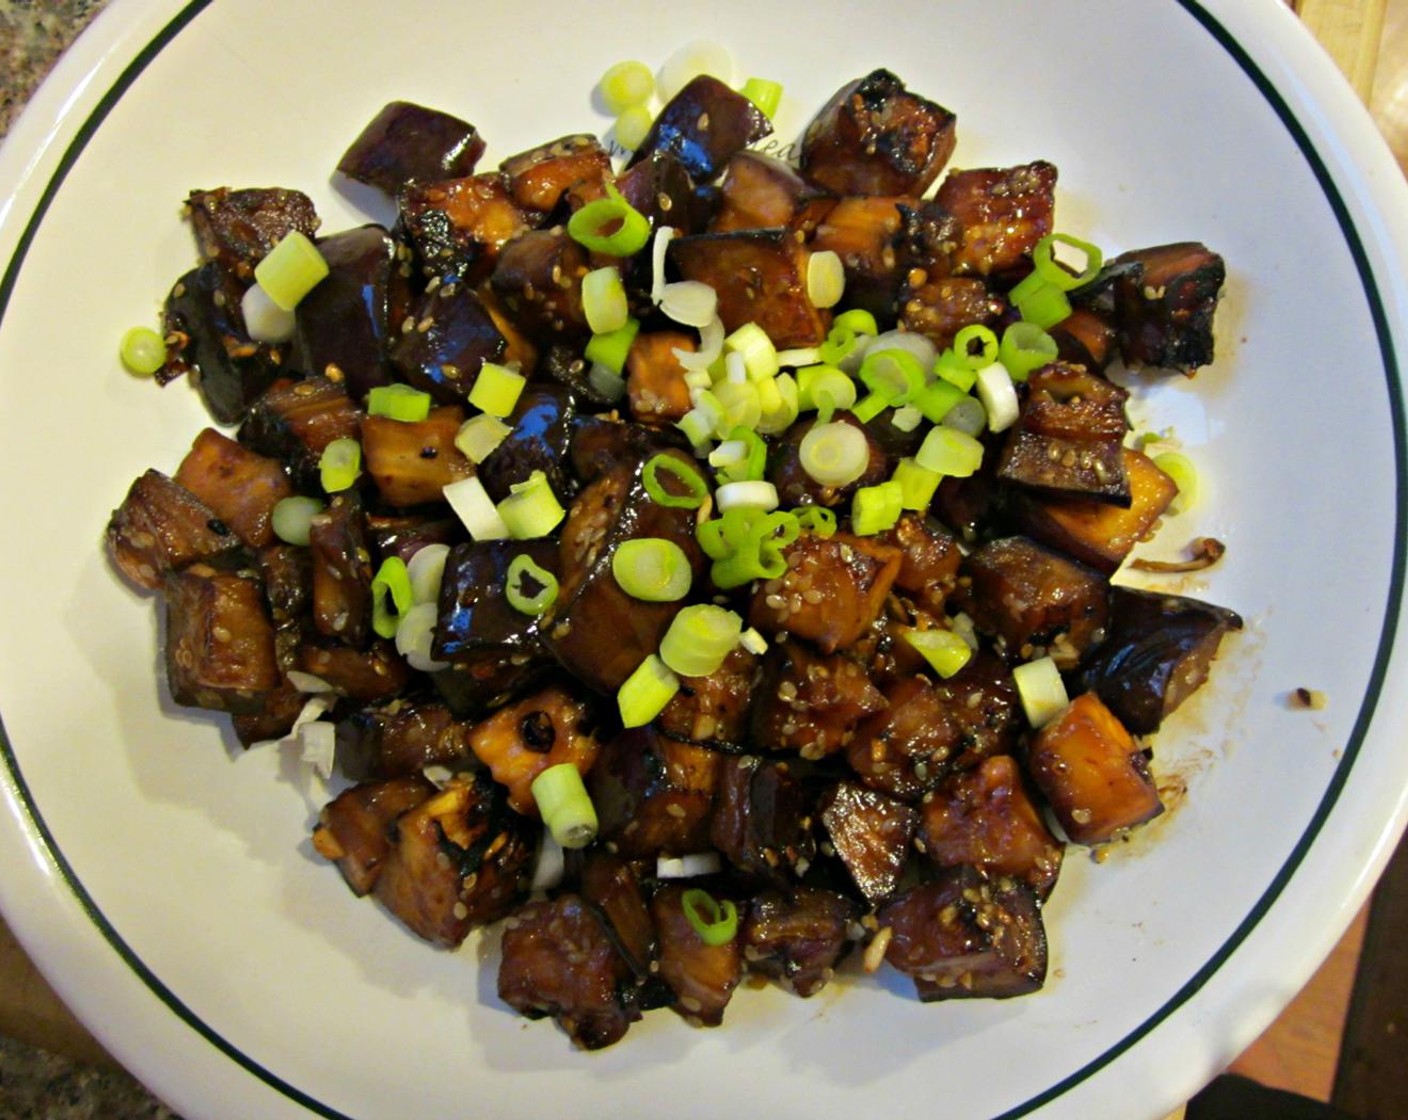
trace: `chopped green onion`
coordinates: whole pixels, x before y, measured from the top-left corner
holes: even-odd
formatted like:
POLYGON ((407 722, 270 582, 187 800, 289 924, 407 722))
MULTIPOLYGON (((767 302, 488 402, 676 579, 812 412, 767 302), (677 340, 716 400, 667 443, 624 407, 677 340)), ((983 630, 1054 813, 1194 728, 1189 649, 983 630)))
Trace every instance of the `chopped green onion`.
POLYGON ((770 338, 757 323, 749 322, 739 327, 724 339, 725 351, 742 354, 749 379, 756 381, 775 376, 780 369, 775 347, 770 338))
POLYGON ((973 369, 980 369, 998 360, 999 344, 996 334, 984 324, 972 324, 961 329, 955 336, 952 348, 957 357, 973 369))
POLYGON ((1032 323, 1043 330, 1048 330, 1068 317, 1072 310, 1069 300, 1062 290, 1049 282, 1039 273, 1033 272, 1013 288, 1009 294, 1009 298, 1024 320, 1032 323))
POLYGON ((667 453, 660 453, 648 460, 642 470, 642 482, 650 498, 660 505, 672 508, 696 509, 702 506, 709 493, 707 483, 694 467, 677 457, 667 453), (662 473, 674 480, 677 485, 674 489, 667 488, 662 473))
POLYGON ((945 380, 939 378, 916 394, 913 402, 924 418, 933 423, 940 423, 957 404, 967 398, 967 392, 945 380))
POLYGON ((511 536, 518 540, 536 539, 548 536, 565 517, 566 512, 554 493, 543 470, 534 470, 526 481, 510 485, 510 494, 498 503, 497 509, 511 536))
POLYGON ((1100 249, 1090 243, 1063 233, 1052 233, 1041 238, 1033 248, 1032 257, 1035 272, 1050 284, 1063 291, 1069 291, 1093 280, 1099 273, 1103 264, 1103 255, 1100 249), (1069 269, 1055 258, 1055 248, 1057 244, 1063 244, 1078 251, 1083 257, 1083 265, 1077 272, 1069 269))
POLYGON ((808 476, 822 485, 836 487, 848 485, 861 477, 869 466, 870 457, 868 440, 864 432, 850 423, 836 421, 828 423, 817 423, 803 436, 798 449, 799 463, 808 476))
POLYGON ((655 719, 679 690, 680 682, 675 673, 654 653, 643 660, 618 690, 617 699, 623 726, 627 728, 644 726, 655 719))
POLYGON ((966 393, 970 391, 976 379, 976 369, 953 349, 949 349, 942 352, 936 361, 935 370, 939 378, 966 393))
POLYGON ((1152 462, 1173 480, 1177 488, 1177 495, 1171 504, 1170 511, 1175 514, 1185 512, 1190 509, 1197 503, 1200 488, 1198 471, 1192 460, 1182 453, 1175 451, 1168 451, 1155 456, 1152 462))
POLYGON ((430 395, 405 384, 396 383, 388 385, 372 387, 368 395, 368 414, 375 416, 380 416, 403 422, 420 422, 428 417, 432 402, 430 395))
POLYGON ((446 485, 442 490, 442 498, 447 502, 475 541, 510 538, 511 533, 490 496, 477 476, 471 476, 446 485))
POLYGON ((718 901, 701 888, 692 888, 683 892, 681 899, 682 910, 689 924, 705 945, 713 947, 729 943, 736 937, 739 923, 736 905, 730 900, 718 901))
POLYGON ((766 435, 778 435, 787 430, 796 420, 800 411, 799 391, 795 378, 789 373, 781 373, 768 381, 759 383, 762 413, 757 424, 757 432, 766 435))
MULTIPOLYGON (((755 431, 738 425, 729 433, 728 442, 739 445, 739 455, 718 471, 717 478, 720 483, 755 480, 762 480, 766 470, 767 447, 765 442, 755 431)), ((710 458, 711 465, 721 466, 714 462, 712 454, 710 458)), ((720 451, 726 445, 720 445, 720 451)))
POLYGON ((829 331, 826 340, 817 348, 821 361, 827 365, 837 366, 854 351, 858 344, 858 336, 856 331, 849 327, 836 322, 829 331))
POLYGON ((612 556, 612 571, 618 585, 631 597, 648 602, 676 602, 689 592, 693 579, 693 573, 688 557, 676 542, 662 538, 633 538, 620 542, 612 556))
POLYGON ((868 423, 880 415, 890 405, 883 394, 879 392, 870 392, 849 410, 863 423, 868 423))
POLYGON ((295 333, 297 322, 296 313, 277 306, 257 282, 249 286, 241 299, 240 308, 246 332, 253 341, 278 344, 289 341, 295 333))
POLYGON ((767 652, 768 644, 766 640, 756 628, 749 627, 740 634, 740 646, 750 653, 760 656, 767 652))
POLYGON ((923 412, 917 407, 913 405, 906 405, 895 409, 890 420, 891 425, 898 430, 907 433, 916 431, 925 418, 923 412))
POLYGON ((508 417, 515 407, 526 383, 526 377, 514 368, 486 361, 482 366, 468 396, 469 403, 482 412, 502 419, 508 417))
POLYGON ((1018 321, 1009 325, 1003 334, 999 350, 999 359, 1015 381, 1025 381, 1031 372, 1055 360, 1059 351, 1057 343, 1047 332, 1030 322, 1018 321))
POLYGON ((901 485, 891 480, 875 485, 858 489, 853 498, 851 516, 851 530, 858 535, 872 535, 890 529, 897 523, 902 512, 903 492, 901 485))
POLYGON ((407 569, 411 584, 413 600, 417 603, 437 603, 444 570, 450 549, 448 545, 441 543, 434 543, 421 546, 415 551, 407 562, 407 569))
POLYGON ((999 362, 995 362, 978 371, 976 387, 977 396, 986 411, 989 430, 996 432, 1004 431, 1014 423, 1020 414, 1020 405, 1013 382, 1005 367, 999 362))
POLYGON ((717 508, 722 512, 735 508, 747 507, 767 511, 776 509, 779 503, 778 491, 773 483, 765 480, 745 480, 725 483, 717 488, 714 495, 717 508))
POLYGON ((752 101, 759 111, 770 120, 774 117, 780 105, 783 91, 782 85, 773 81, 750 76, 745 82, 740 91, 742 95, 752 101))
POLYGON ((530 791, 544 824, 555 840, 565 849, 581 849, 595 840, 599 827, 598 818, 580 772, 572 762, 564 762, 546 768, 532 780, 530 791))
POLYGON ((613 402, 618 401, 627 394, 627 383, 620 373, 614 371, 609 367, 599 362, 593 362, 589 371, 587 380, 593 391, 606 401, 613 402))
POLYGON ((432 655, 436 625, 438 621, 438 606, 432 602, 418 602, 403 615, 398 623, 394 639, 397 650, 414 670, 430 673, 438 672, 448 667, 448 663, 435 660, 432 655))
POLYGON ((618 115, 614 127, 614 135, 617 143, 623 148, 632 152, 638 149, 645 140, 653 125, 654 119, 647 104, 630 106, 618 115))
POLYGON ((927 510, 943 477, 936 472, 919 464, 914 458, 906 457, 901 459, 892 475, 892 480, 899 484, 902 492, 901 507, 906 510, 917 511, 927 510))
POLYGON ((655 89, 654 73, 641 61, 626 60, 609 67, 598 83, 598 89, 603 105, 610 114, 617 115, 632 107, 648 102, 655 89))
POLYGON ((603 333, 594 334, 585 347, 584 356, 589 362, 601 364, 619 375, 623 372, 628 354, 640 327, 639 321, 633 318, 627 318, 625 324, 615 330, 603 333))
POLYGON ((630 256, 644 248, 651 235, 649 220, 632 206, 613 184, 606 183, 607 198, 590 201, 579 209, 568 219, 567 232, 572 239, 591 251, 618 257, 630 256))
POLYGON ((965 396, 954 405, 943 418, 942 425, 974 437, 979 435, 987 428, 987 415, 982 403, 974 397, 965 396))
POLYGON ((901 631, 904 638, 942 678, 952 677, 968 663, 974 651, 962 637, 946 629, 919 630, 911 628, 906 628, 901 631))
POLYGON ((757 384, 750 381, 739 382, 725 381, 715 386, 714 393, 724 411, 724 431, 737 426, 756 428, 762 414, 761 395, 757 384))
POLYGON ((975 473, 981 464, 984 445, 972 436, 946 426, 936 426, 929 431, 914 458, 919 465, 944 476, 967 477, 975 473))
POLYGON ((820 361, 818 347, 807 347, 793 348, 777 351, 779 367, 786 369, 798 369, 816 364, 820 361))
POLYGON ((1039 729, 1066 708, 1069 702, 1068 694, 1056 664, 1049 655, 1036 660, 1019 665, 1013 669, 1012 676, 1029 723, 1035 729, 1039 729))
POLYGON ((298 230, 292 230, 284 236, 264 258, 255 266, 254 273, 256 281, 275 305, 286 311, 292 311, 307 293, 329 274, 328 264, 314 243, 298 230))
POLYGON ((325 447, 320 457, 319 464, 321 484, 326 492, 334 493, 351 488, 360 474, 361 460, 361 447, 357 440, 345 437, 332 440, 325 447))
POLYGON ((371 581, 372 621, 373 629, 381 638, 391 638, 395 636, 399 620, 415 603, 406 563, 400 557, 392 555, 384 560, 371 581))
POLYGON ((506 571, 504 591, 506 599, 511 607, 525 615, 540 616, 556 601, 559 590, 559 582, 553 573, 537 564, 528 553, 520 553, 511 560, 506 571), (525 583, 529 584, 537 590, 526 590, 525 583))
POLYGON ((874 314, 864 309, 856 308, 845 312, 835 317, 832 324, 833 329, 840 328, 850 331, 857 336, 861 335, 874 336, 878 335, 878 324, 874 314))
POLYGON ((802 529, 796 515, 780 511, 766 512, 750 506, 736 506, 723 512, 720 518, 703 522, 696 528, 696 537, 706 555, 712 559, 711 579, 721 590, 737 587, 760 578, 777 578, 786 572, 787 566, 782 550, 796 540, 802 529))
POLYGON ((838 254, 831 250, 822 250, 811 253, 807 263, 806 282, 808 300, 817 308, 830 308, 840 301, 844 293, 845 283, 845 273, 844 266, 838 254))
POLYGON ((708 451, 709 444, 715 430, 715 418, 706 410, 696 406, 679 419, 675 425, 687 436, 696 454, 703 454, 708 451))
POLYGON ((594 334, 605 334, 624 328, 629 318, 629 304, 619 270, 613 265, 589 271, 582 279, 581 286, 582 308, 588 324, 594 334))
POLYGON ((459 429, 454 439, 454 444, 459 451, 476 464, 484 462, 492 451, 512 432, 512 428, 498 418, 485 413, 481 413, 467 419, 459 429))
POLYGON ((837 529, 837 517, 831 509, 821 506, 809 505, 796 510, 795 514, 802 529, 824 538, 832 537, 837 529))
POLYGON ((275 535, 287 543, 302 546, 309 545, 312 519, 325 508, 324 503, 312 497, 297 495, 282 499, 274 505, 271 515, 271 524, 275 535))
POLYGON ((909 403, 925 386, 925 370, 918 358, 906 350, 887 348, 868 351, 858 373, 859 380, 881 398, 887 406, 898 406, 909 403))
POLYGON ((683 280, 664 284, 659 309, 668 317, 679 323, 701 330, 717 316, 718 295, 712 287, 700 281, 683 280))
POLYGON ((802 409, 820 409, 825 395, 832 410, 851 408, 856 403, 857 393, 854 380, 845 373, 831 365, 816 365, 797 370, 796 378, 799 394, 799 404, 802 409))
POLYGON ((736 612, 711 604, 696 604, 680 609, 661 641, 659 655, 664 664, 680 676, 701 677, 710 675, 718 670, 727 656, 738 644, 743 629, 742 620, 736 612))
POLYGON ((149 327, 137 326, 129 329, 123 334, 120 344, 120 359, 129 372, 142 376, 151 376, 161 369, 166 362, 167 352, 166 344, 161 335, 149 327))

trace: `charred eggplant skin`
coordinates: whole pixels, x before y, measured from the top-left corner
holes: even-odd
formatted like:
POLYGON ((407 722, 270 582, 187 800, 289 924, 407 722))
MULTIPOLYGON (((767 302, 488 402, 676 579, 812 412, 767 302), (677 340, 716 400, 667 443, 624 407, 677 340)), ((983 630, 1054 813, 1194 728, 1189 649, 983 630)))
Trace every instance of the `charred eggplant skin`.
POLYGON ((338 162, 337 169, 347 177, 376 188, 393 197, 409 182, 455 178, 471 175, 486 145, 473 126, 447 113, 406 101, 393 101, 385 106, 366 126, 338 162))

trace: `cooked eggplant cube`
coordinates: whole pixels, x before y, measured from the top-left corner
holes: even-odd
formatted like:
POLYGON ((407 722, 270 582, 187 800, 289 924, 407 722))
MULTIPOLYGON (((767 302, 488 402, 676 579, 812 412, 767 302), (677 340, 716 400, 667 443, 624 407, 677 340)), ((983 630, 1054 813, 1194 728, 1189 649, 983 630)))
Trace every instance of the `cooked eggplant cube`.
POLYGON ((801 780, 792 774, 786 763, 767 762, 753 755, 728 758, 722 767, 718 798, 710 828, 711 843, 739 870, 772 882, 782 882, 804 874, 816 853, 810 799, 801 780))
POLYGON ((310 525, 310 545, 313 561, 313 623, 318 633, 361 646, 370 635, 372 610, 371 585, 373 575, 361 500, 354 490, 335 495, 326 508, 312 518, 310 525))
POLYGON ((885 701, 862 665, 840 654, 823 655, 807 643, 790 639, 774 641, 765 655, 751 710, 752 738, 760 750, 795 751, 804 758, 815 760, 840 750, 850 742, 860 721, 884 708, 885 701))
POLYGON ((1129 365, 1174 369, 1190 375, 1214 360, 1214 316, 1227 273, 1222 257, 1199 242, 1182 242, 1122 254, 1106 266, 1115 276, 1115 294, 1120 351, 1129 365))
POLYGON ((399 230, 415 249, 423 275, 445 282, 476 283, 490 273, 505 243, 535 227, 538 216, 522 209, 513 201, 500 173, 488 173, 474 176, 412 185, 401 194, 399 230))
POLYGON ((351 179, 370 185, 395 198, 406 185, 416 181, 446 179, 471 175, 486 146, 475 127, 447 113, 406 101, 395 101, 385 105, 364 128, 338 162, 337 170, 351 179))
POLYGON ((725 756, 704 747, 675 741, 649 728, 626 730, 610 738, 587 782, 599 818, 600 837, 627 858, 652 858, 660 854, 679 856, 702 851, 710 847, 709 826, 713 802, 725 756))
POLYGON ((922 195, 943 170, 956 145, 956 117, 949 110, 907 91, 901 79, 885 69, 879 69, 842 87, 810 123, 802 140, 800 167, 807 178, 838 195, 922 195))
POLYGON ((165 659, 168 684, 173 699, 180 705, 237 713, 258 713, 268 694, 279 685, 280 675, 275 653, 275 636, 258 581, 241 574, 219 571, 198 562, 167 576, 164 586, 166 617, 165 659))
POLYGON ((599 846, 588 849, 583 860, 579 878, 579 889, 582 896, 604 919, 615 944, 625 957, 637 980, 648 979, 654 952, 655 934, 646 898, 636 873, 628 860, 599 846))
POLYGON ((548 213, 554 210, 570 190, 583 184, 601 184, 611 180, 611 157, 594 135, 587 134, 568 135, 505 159, 499 167, 513 203, 526 210, 548 213))
POLYGON ((908 858, 919 815, 914 807, 853 781, 840 781, 821 798, 818 816, 832 847, 858 889, 869 904, 876 905, 888 898, 896 889, 908 858))
POLYGON ((923 335, 941 349, 949 348, 960 330, 974 323, 994 327, 1005 313, 1006 301, 991 291, 983 281, 975 277, 943 276, 932 278, 921 271, 918 284, 913 282, 915 277, 907 277, 898 302, 899 323, 905 329, 923 335))
POLYGON ((632 417, 641 423, 654 424, 675 423, 692 408, 689 385, 685 381, 686 370, 676 351, 692 353, 697 350, 696 338, 682 331, 662 330, 637 335, 627 356, 625 369, 629 406, 632 417))
POLYGON ((446 284, 423 293, 392 343, 390 353, 392 365, 406 382, 445 404, 463 404, 467 399, 484 362, 498 362, 504 358, 507 342, 488 310, 475 292, 461 284, 446 284))
POLYGON ((282 379, 276 382, 252 404, 239 430, 239 441, 256 452, 285 464, 292 478, 301 490, 317 494, 321 488, 319 464, 321 455, 328 443, 340 438, 360 439, 361 413, 350 397, 344 384, 320 375, 297 381, 282 379))
POLYGON ((946 698, 926 676, 905 676, 889 684, 876 711, 859 724, 845 751, 851 767, 866 786, 903 800, 916 801, 949 770, 962 745, 962 729, 950 715, 946 698))
POLYGON ((706 945, 684 911, 683 897, 687 888, 678 884, 669 884, 660 888, 651 899, 650 908, 658 940, 658 974, 674 994, 672 1009, 694 1025, 712 1027, 721 1026, 726 1006, 742 975, 743 952, 739 937, 735 937, 718 945, 706 945))
POLYGON ((513 485, 526 482, 535 471, 543 472, 559 501, 565 505, 576 495, 577 483, 570 470, 569 453, 576 413, 575 397, 564 385, 534 384, 525 387, 508 421, 512 430, 479 466, 477 474, 489 495, 497 502, 507 497, 513 485))
POLYGON ((263 583, 264 594, 271 620, 280 628, 300 623, 308 611, 312 601, 312 563, 308 548, 277 543, 260 550, 255 558, 263 583))
POLYGON ((1054 326, 1048 332, 1057 344, 1059 361, 1080 365, 1095 373, 1104 371, 1115 354, 1117 342, 1117 333, 1110 319, 1089 307, 1075 306, 1070 315, 1054 326))
POLYGON ((457 766, 473 758, 470 742, 471 723, 457 718, 445 703, 428 698, 407 698, 399 696, 386 702, 364 705, 338 724, 338 765, 343 773, 355 779, 388 779, 420 774, 424 768, 431 766, 457 766))
POLYGON ((832 977, 835 967, 851 947, 849 930, 860 915, 860 908, 851 898, 823 888, 801 886, 785 891, 774 889, 764 891, 750 901, 740 934, 747 968, 778 981, 803 999, 816 994, 832 977))
POLYGON ((752 151, 740 151, 729 160, 720 192, 718 210, 710 226, 712 233, 746 229, 789 228, 810 235, 835 203, 835 199, 801 177, 791 165, 775 157, 752 151))
POLYGON ((175 480, 213 510, 220 521, 252 548, 260 548, 273 542, 272 510, 279 501, 292 495, 293 488, 280 463, 256 453, 217 431, 207 428, 199 434, 177 470, 175 480))
POLYGON ((404 421, 370 414, 362 422, 361 431, 366 470, 374 482, 383 502, 392 507, 402 508, 439 501, 445 486, 474 474, 474 466, 454 443, 465 416, 459 406, 443 406, 431 409, 425 420, 404 421))
POLYGON ((703 73, 693 79, 661 109, 647 135, 630 160, 631 167, 663 151, 680 160, 697 184, 707 184, 717 178, 731 158, 738 152, 772 133, 772 126, 765 115, 748 99, 715 77, 703 73))
POLYGON ((962 552, 955 536, 937 520, 926 515, 911 513, 903 515, 893 528, 877 536, 877 541, 900 550, 901 562, 893 585, 936 618, 943 616, 945 600, 955 587, 962 560, 962 552))
POLYGON ((587 251, 569 236, 564 225, 548 229, 532 230, 508 242, 501 251, 490 280, 493 290, 507 311, 530 339, 546 343, 562 340, 563 336, 585 338, 590 332, 582 304, 581 283, 591 266, 587 251))
POLYGON ((917 197, 903 196, 851 196, 838 199, 817 227, 811 246, 814 251, 833 251, 839 256, 845 271, 845 296, 847 305, 863 308, 886 322, 892 321, 896 313, 896 301, 907 274, 897 249, 905 223, 905 213, 919 204, 917 197))
POLYGON ((1008 275, 1025 270, 1034 247, 1041 238, 1052 232, 1057 169, 1050 163, 1039 161, 1010 168, 953 171, 945 178, 936 195, 936 202, 956 218, 961 229, 961 241, 951 261, 955 274, 1008 275))
POLYGON ((405 690, 411 681, 411 671, 390 640, 375 640, 363 650, 337 641, 307 639, 297 646, 295 667, 303 672, 319 678, 348 699, 360 703, 372 703, 388 700, 405 690))
POLYGON ((436 787, 418 772, 388 780, 362 783, 341 793, 322 810, 312 840, 315 850, 328 859, 336 862, 350 888, 360 897, 370 893, 392 848, 392 827, 402 814, 423 803, 436 793, 436 787))
POLYGON ((701 677, 680 676, 680 688, 656 719, 656 724, 665 736, 690 742, 740 747, 747 739, 751 703, 759 658, 739 645, 726 656, 716 673, 701 677))
POLYGON ((187 198, 187 207, 202 257, 215 262, 230 275, 246 283, 252 280, 255 265, 289 232, 297 231, 311 239, 320 225, 312 200, 300 191, 281 188, 222 189, 193 190, 187 198))
MULTIPOLYGON (((697 185, 680 159, 668 152, 658 151, 647 157, 633 162, 616 180, 616 187, 631 206, 647 218, 653 229, 667 224, 686 235, 703 231, 704 221, 708 216, 698 202, 697 185)), ((640 278, 647 290, 650 282, 648 261, 641 261, 640 278)), ((628 286, 635 270, 628 268, 628 286)))
POLYGON ((237 555, 243 543, 217 515, 191 492, 157 470, 148 470, 133 483, 122 503, 113 513, 106 531, 107 548, 114 563, 127 578, 150 591, 161 588, 168 573, 202 560, 214 562, 237 555))

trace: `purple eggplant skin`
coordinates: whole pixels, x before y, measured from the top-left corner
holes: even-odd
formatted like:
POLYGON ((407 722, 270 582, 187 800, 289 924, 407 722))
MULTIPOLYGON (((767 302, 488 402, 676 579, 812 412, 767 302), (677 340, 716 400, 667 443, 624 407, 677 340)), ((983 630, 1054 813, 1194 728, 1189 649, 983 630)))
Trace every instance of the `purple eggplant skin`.
POLYGON ((252 188, 231 190, 223 187, 211 190, 193 190, 187 198, 188 211, 203 260, 214 262, 234 278, 245 284, 252 282, 255 265, 289 232, 297 231, 312 239, 320 223, 312 201, 300 191, 283 188, 252 188))
POLYGON ((447 113, 405 101, 395 101, 386 105, 367 125, 338 162, 337 170, 349 178, 377 188, 393 198, 410 182, 457 178, 471 175, 486 146, 475 127, 447 113))
POLYGON ((709 184, 721 174, 729 159, 738 151, 771 134, 772 126, 765 115, 747 98, 712 76, 702 74, 692 80, 662 108, 645 139, 634 154, 628 166, 633 167, 660 152, 668 153, 678 159, 698 184, 709 184))
POLYGON ((576 495, 577 483, 570 469, 569 453, 576 413, 574 394, 564 386, 550 383, 527 386, 509 419, 512 431, 479 465, 477 475, 492 499, 497 502, 507 497, 512 485, 527 481, 534 471, 543 471, 557 499, 565 505, 576 495))
POLYGON ((393 339, 390 350, 391 365, 409 385, 430 394, 440 404, 460 404, 466 402, 483 363, 502 360, 508 343, 479 297, 470 288, 454 283, 428 290, 421 296, 403 322, 392 326, 393 339))

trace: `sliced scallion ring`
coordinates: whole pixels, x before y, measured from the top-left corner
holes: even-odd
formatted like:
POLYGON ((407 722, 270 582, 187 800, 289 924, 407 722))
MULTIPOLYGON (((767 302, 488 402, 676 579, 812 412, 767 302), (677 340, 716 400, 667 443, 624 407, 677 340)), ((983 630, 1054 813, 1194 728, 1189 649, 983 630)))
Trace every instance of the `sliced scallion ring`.
POLYGON ((428 417, 432 402, 429 394, 402 383, 395 383, 387 385, 373 387, 368 393, 367 414, 405 422, 420 422, 428 417))
POLYGON ((947 679, 962 669, 972 657, 973 650, 961 636, 949 630, 939 628, 924 630, 904 628, 901 632, 906 642, 919 652, 940 677, 947 679))
POLYGON ((954 339, 952 348, 959 359, 974 369, 980 369, 997 361, 999 354, 999 341, 994 332, 988 327, 982 324, 972 324, 959 330, 954 339))
POLYGON ((716 900, 708 892, 698 888, 692 888, 683 892, 681 899, 682 910, 691 927, 705 945, 715 947, 729 943, 737 936, 739 922, 736 904, 730 900, 716 900))
POLYGON ((372 621, 373 629, 380 637, 391 638, 395 636, 399 620, 415 604, 406 563, 399 556, 389 556, 382 563, 371 581, 372 621))
POLYGON ((1068 291, 1095 280, 1103 265, 1103 255, 1100 249, 1091 243, 1063 233, 1054 233, 1042 237, 1032 249, 1032 259, 1036 273, 1049 283, 1063 291, 1068 291), (1079 270, 1070 269, 1056 259, 1055 253, 1057 244, 1076 250, 1083 258, 1083 265, 1079 270))
POLYGON ((627 202, 615 186, 607 183, 607 198, 594 200, 581 207, 569 219, 567 229, 569 237, 589 250, 611 256, 624 257, 632 255, 644 248, 651 236, 649 220, 627 202))
POLYGON ((815 481, 825 486, 844 486, 859 479, 868 467, 870 459, 869 443, 864 432, 852 424, 841 421, 815 424, 802 438, 798 452, 799 462, 805 472, 815 481))
POLYGON ((903 493, 901 485, 891 480, 875 485, 858 489, 853 497, 851 515, 851 528, 856 535, 872 535, 893 528, 900 518, 903 508, 903 493))
POLYGON ((1017 321, 1008 326, 1004 332, 999 347, 999 359, 1006 368, 1014 381, 1025 381, 1032 371, 1056 360, 1059 350, 1057 343, 1046 331, 1029 322, 1017 321))
POLYGON ((794 511, 801 529, 824 538, 832 537, 837 529, 837 519, 833 510, 822 506, 808 505, 794 511))
POLYGON ((631 597, 648 602, 675 602, 687 596, 693 580, 693 571, 684 550, 676 542, 663 538, 633 538, 622 541, 616 548, 611 561, 613 574, 619 586, 631 597))
POLYGON ((491 362, 484 362, 469 393, 468 402, 483 413, 502 419, 508 417, 513 411, 526 383, 526 378, 517 369, 491 362))
POLYGON ((582 279, 581 286, 582 309, 591 330, 598 335, 614 332, 625 327, 629 319, 629 304, 619 270, 612 265, 589 271, 582 279))
POLYGON ((709 495, 707 484, 695 468, 673 455, 661 453, 652 457, 644 466, 642 472, 642 481, 650 498, 660 505, 673 508, 698 509, 709 495), (662 474, 675 482, 674 488, 667 487, 662 474))
POLYGON ((271 525, 276 536, 287 543, 306 547, 309 543, 312 519, 325 508, 325 504, 317 499, 306 496, 296 495, 282 499, 275 504, 271 513, 271 525))
POLYGON ((510 494, 497 505, 498 512, 513 538, 519 540, 537 539, 548 536, 565 517, 566 512, 554 493, 543 470, 534 470, 525 482, 510 485, 510 494))
POLYGON ((554 838, 564 849, 579 849, 585 847, 595 839, 599 828, 598 818, 579 771, 574 764, 567 762, 547 767, 533 779, 530 788, 532 796, 545 825, 554 838))
POLYGON ((330 441, 321 453, 319 465, 321 483, 327 493, 336 493, 351 488, 359 477, 361 466, 361 446, 356 439, 344 437, 330 441))
POLYGON ((305 295, 329 274, 329 266, 316 245, 305 235, 296 229, 283 236, 270 252, 256 264, 254 271, 255 280, 274 304, 285 311, 293 311, 305 295))
POLYGON ((618 690, 617 699, 623 726, 628 728, 645 726, 655 719, 679 690, 680 680, 658 655, 652 654, 645 658, 618 690))
POLYGON ((661 659, 673 672, 686 677, 701 677, 710 675, 718 670, 727 656, 738 644, 743 629, 742 620, 736 612, 713 604, 695 604, 681 609, 662 638, 659 653, 661 659))
POLYGON ((521 613, 535 617, 541 615, 556 601, 560 585, 554 574, 536 563, 528 553, 520 553, 511 560, 506 570, 504 592, 509 605, 521 613))
POLYGON ((754 77, 749 77, 739 91, 743 96, 748 98, 770 120, 775 116, 780 105, 783 91, 783 87, 778 83, 770 80, 754 77))
POLYGON ((122 335, 119 353, 122 362, 129 372, 142 376, 152 376, 164 366, 167 356, 166 343, 160 334, 148 327, 136 325, 122 335))

